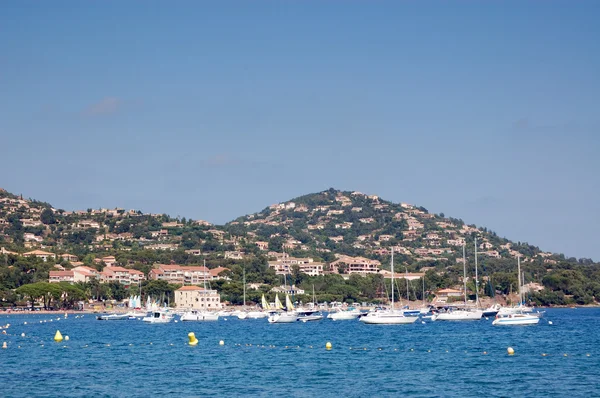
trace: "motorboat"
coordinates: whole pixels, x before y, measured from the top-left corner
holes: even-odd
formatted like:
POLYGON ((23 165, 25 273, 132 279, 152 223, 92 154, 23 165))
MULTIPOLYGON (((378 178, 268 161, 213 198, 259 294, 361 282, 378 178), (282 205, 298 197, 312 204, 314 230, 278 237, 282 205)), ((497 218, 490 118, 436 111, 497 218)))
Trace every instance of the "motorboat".
POLYGON ((499 312, 502 307, 498 304, 496 303, 483 310, 483 317, 489 317, 494 316, 499 312))
POLYGON ((532 314, 518 313, 510 313, 506 314, 498 314, 492 323, 492 325, 498 326, 509 325, 535 325, 539 323, 540 319, 538 316, 532 314))
POLYGON ((247 314, 246 318, 249 319, 259 319, 268 317, 269 314, 267 312, 263 311, 249 311, 247 314))
POLYGON ((301 309, 297 309, 299 310, 296 310, 297 316, 297 320, 303 322, 314 321, 318 321, 323 319, 324 317, 320 310, 301 309))
POLYGON ((148 314, 147 316, 142 319, 144 322, 153 323, 168 323, 172 321, 173 320, 173 316, 170 312, 162 310, 156 310, 158 311, 153 311, 148 314))
POLYGON ((414 317, 418 317, 421 313, 422 312, 418 309, 403 309, 403 314, 406 316, 414 317))
POLYGON ((97 316, 97 320, 127 320, 129 319, 129 315, 127 314, 119 314, 113 313, 115 314, 109 314, 101 315, 97 316))
POLYGON ((358 309, 352 308, 350 308, 346 310, 339 310, 334 312, 330 312, 327 317, 328 319, 337 320, 353 320, 357 318, 361 315, 361 313, 358 309))
POLYGON ((215 312, 194 310, 190 310, 183 313, 180 317, 180 321, 218 321, 219 317, 219 314, 215 312))
POLYGON ((360 318, 360 321, 366 324, 408 324, 413 323, 419 318, 416 316, 408 316, 404 315, 403 311, 399 310, 379 310, 371 312, 360 318))

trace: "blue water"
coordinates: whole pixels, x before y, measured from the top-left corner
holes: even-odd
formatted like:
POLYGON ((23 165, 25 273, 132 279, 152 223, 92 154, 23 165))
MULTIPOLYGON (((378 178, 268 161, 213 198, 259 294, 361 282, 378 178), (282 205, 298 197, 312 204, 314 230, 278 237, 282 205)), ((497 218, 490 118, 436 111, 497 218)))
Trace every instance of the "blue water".
POLYGON ((0 342, 8 342, 8 349, 0 350, 0 397, 68 397, 191 396, 217 395, 222 396, 397 396, 401 394, 418 397, 447 396, 546 396, 551 397, 600 396, 600 309, 574 309, 549 309, 539 325, 524 327, 493 327, 490 321, 455 323, 435 322, 406 325, 365 325, 357 321, 329 321, 271 325, 265 320, 239 320, 234 317, 211 323, 195 323, 146 324, 140 321, 97 321, 93 315, 56 320, 59 315, 0 315, 0 325, 11 324, 7 335, 0 335, 0 342), (187 333, 194 331, 200 342, 196 347, 187 346, 187 333), (52 340, 57 329, 71 338, 57 344, 52 340), (514 347, 515 355, 507 355, 506 348, 514 347), (325 343, 332 342, 333 349, 326 351, 325 343))

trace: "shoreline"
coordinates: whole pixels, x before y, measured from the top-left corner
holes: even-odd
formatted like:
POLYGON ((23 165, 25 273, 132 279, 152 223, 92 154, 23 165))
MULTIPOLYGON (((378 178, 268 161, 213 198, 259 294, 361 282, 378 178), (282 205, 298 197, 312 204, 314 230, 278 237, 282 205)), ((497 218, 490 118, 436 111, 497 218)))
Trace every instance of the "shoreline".
MULTIPOLYGON (((0 310, 0 315, 33 315, 37 314, 44 315, 82 315, 88 315, 112 313, 126 313, 131 311, 129 310, 109 310, 107 309, 102 311, 85 309, 87 310, 36 310, 38 311, 22 310, 17 311, 11 310, 6 311, 4 310, 0 310)), ((553 309, 560 308, 567 309, 590 308, 600 308, 600 303, 595 305, 578 305, 572 306, 566 305, 558 306, 543 306, 535 307, 533 308, 548 309, 553 309)), ((235 310, 235 306, 230 308, 223 308, 220 310, 235 310)), ((141 313, 145 311, 137 311, 141 313)), ((174 308, 170 309, 174 311, 174 308)))

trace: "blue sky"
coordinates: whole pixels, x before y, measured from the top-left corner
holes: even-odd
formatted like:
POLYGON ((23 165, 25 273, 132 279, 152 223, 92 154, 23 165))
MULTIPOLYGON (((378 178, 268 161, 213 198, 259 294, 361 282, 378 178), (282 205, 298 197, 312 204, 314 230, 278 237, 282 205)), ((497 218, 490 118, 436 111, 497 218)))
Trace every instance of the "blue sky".
POLYGON ((499 235, 570 256, 600 259, 600 200, 600 157, 600 40, 600 4, 596 1, 513 1, 491 2, 351 1, 97 2, 63 1, 46 2, 8 1, 0 3, 0 187, 68 209, 126 207, 223 223, 281 201, 332 187, 374 194, 395 202, 410 202, 496 231, 499 235))

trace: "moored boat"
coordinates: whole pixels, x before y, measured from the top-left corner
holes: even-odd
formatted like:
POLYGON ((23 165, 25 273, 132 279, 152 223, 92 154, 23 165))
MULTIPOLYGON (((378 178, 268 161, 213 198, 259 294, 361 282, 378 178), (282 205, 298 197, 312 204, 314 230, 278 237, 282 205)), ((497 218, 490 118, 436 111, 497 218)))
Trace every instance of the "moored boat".
POLYGON ((183 313, 180 317, 180 321, 218 321, 219 317, 219 314, 215 312, 194 310, 190 310, 183 313))
POLYGON ((330 312, 327 317, 328 319, 337 320, 353 320, 357 318, 361 315, 361 313, 358 309, 354 308, 350 308, 346 310, 339 310, 334 312, 330 312))
POLYGON ((371 312, 364 316, 361 316, 360 321, 366 324, 407 324, 414 323, 418 318, 418 316, 408 316, 404 315, 403 310, 394 310, 394 272, 393 251, 392 247, 391 254, 391 310, 378 310, 371 312))
POLYGON ((539 323, 540 319, 538 316, 530 314, 520 313, 510 313, 506 314, 498 314, 492 323, 492 325, 498 326, 521 325, 535 325, 539 323))
POLYGON ((97 316, 97 320, 125 320, 129 319, 129 315, 127 314, 119 314, 113 313, 115 314, 111 314, 101 315, 97 316))
POLYGON ((298 310, 296 311, 297 315, 297 320, 300 321, 304 322, 313 321, 318 321, 324 319, 323 314, 318 310, 314 310, 304 309, 302 310, 298 310))
POLYGON ((483 311, 476 309, 468 310, 470 309, 464 309, 450 308, 443 312, 439 312, 431 316, 432 321, 459 321, 480 320, 483 315, 483 311))
POLYGON ((157 310, 150 312, 147 316, 142 319, 144 322, 151 323, 168 323, 172 321, 173 317, 172 313, 169 312, 164 310, 157 310))

